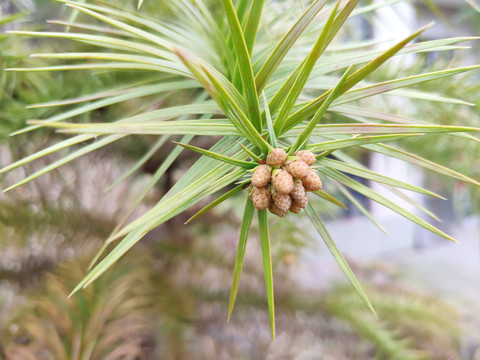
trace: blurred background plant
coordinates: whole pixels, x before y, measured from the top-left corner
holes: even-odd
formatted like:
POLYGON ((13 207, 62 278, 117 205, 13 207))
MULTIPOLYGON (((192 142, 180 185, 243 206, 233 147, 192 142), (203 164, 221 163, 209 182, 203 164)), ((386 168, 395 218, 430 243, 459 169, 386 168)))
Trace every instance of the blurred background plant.
MULTIPOLYGON (((83 277, 93 254, 139 198, 143 198, 134 214, 142 214, 155 203, 197 157, 184 152, 145 198, 142 190, 151 186, 152 175, 167 157, 169 150, 157 151, 163 144, 150 137, 135 137, 70 163, 0 198, 0 357, 7 359, 211 359, 316 358, 351 359, 475 359, 475 345, 463 343, 457 311, 431 295, 412 290, 397 278, 397 271, 389 267, 356 264, 355 269, 378 312, 378 320, 371 317, 356 293, 347 285, 324 286, 321 290, 299 289, 295 269, 305 249, 315 249, 317 245, 307 228, 272 220, 272 256, 275 270, 278 333, 275 344, 271 343, 258 244, 250 240, 236 311, 227 324, 228 296, 241 213, 230 210, 232 206, 221 206, 187 229, 183 224, 194 211, 169 221, 154 231, 126 257, 97 281, 68 300, 67 295, 83 277), (135 169, 137 173, 105 194, 104 189, 135 169)), ((101 71, 90 77, 79 72, 1 72, 0 114, 2 139, 25 126, 26 120, 52 118, 58 111, 45 107, 26 109, 28 105, 76 97, 94 92, 120 96, 119 84, 124 87, 163 80, 161 75, 152 79, 150 73, 144 75, 101 71)), ((478 143, 448 136, 433 136, 425 141, 406 140, 401 144, 428 158, 478 179, 480 166, 473 163, 471 154, 478 153, 478 143)), ((45 66, 43 59, 27 58, 31 52, 87 51, 91 45, 57 40, 20 42, 15 35, 1 34, 0 68, 45 66)), ((194 90, 169 91, 168 96, 148 96, 113 105, 97 103, 92 112, 80 114, 79 122, 108 121, 177 103, 173 94, 193 98, 194 90)), ((413 107, 398 106, 401 115, 453 125, 480 126, 478 107, 467 108, 440 102, 416 101, 413 107)), ((0 25, 5 29, 43 29, 45 17, 65 9, 47 1, 27 2, 6 2, 0 25)), ((1 148, 2 166, 44 148, 64 136, 44 130, 10 138, 1 148)), ((470 75, 418 85, 418 91, 435 92, 439 87, 444 97, 463 99, 479 104, 478 80, 470 75)), ((46 166, 56 157, 48 157, 28 166, 20 174, 10 173, 2 180, 5 187, 46 166)), ((465 201, 460 201, 459 218, 473 212, 479 201, 477 189, 465 194, 472 207, 465 209, 465 201)), ((175 9, 166 2, 163 9, 145 0, 143 12, 175 14, 175 9)), ((429 71, 445 68, 441 58, 432 63, 418 58, 417 69, 429 71)), ((374 74, 373 80, 385 80, 397 69, 395 65, 374 74)), ((320 203, 332 217, 341 215, 341 208, 320 203)), ((468 4, 460 13, 472 18, 472 27, 477 23, 468 4)), ((438 178, 427 176, 426 183, 437 191, 438 178)), ((349 152, 359 161, 368 161, 361 153, 349 152)), ((457 56, 446 60, 451 65, 462 60, 457 56)), ((239 199, 231 199, 234 208, 242 208, 239 199)), ((392 112, 395 102, 383 104, 392 112)), ((212 1, 212 12, 220 11, 212 1)), ((452 189, 448 181, 441 189, 452 189)), ((74 16, 68 11, 57 16, 74 16)), ((197 145, 208 148, 212 143, 197 145)), ((96 21, 89 26, 101 26, 96 21)), ((346 197, 345 202, 357 199, 346 197)))

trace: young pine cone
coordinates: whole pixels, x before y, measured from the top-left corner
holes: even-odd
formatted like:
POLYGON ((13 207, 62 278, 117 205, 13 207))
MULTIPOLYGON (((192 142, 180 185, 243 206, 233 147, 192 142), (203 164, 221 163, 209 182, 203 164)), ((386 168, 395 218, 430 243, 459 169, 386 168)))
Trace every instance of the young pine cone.
POLYGON ((273 172, 273 175, 271 179, 272 184, 274 188, 277 192, 285 194, 289 194, 292 190, 294 185, 293 177, 285 170, 281 169, 278 169, 273 172))
POLYGON ((306 192, 301 181, 299 180, 295 180, 294 182, 294 186, 291 192, 290 191, 290 195, 294 201, 295 200, 300 199, 306 196, 306 192))
POLYGON ((295 204, 295 202, 292 202, 292 204, 289 210, 291 212, 296 214, 300 213, 303 208, 300 207, 295 204))
POLYGON ((271 204, 269 207, 270 212, 280 217, 285 217, 292 203, 292 200, 288 194, 284 194, 276 192, 275 191, 272 195, 272 199, 271 204))
POLYGON ((288 211, 287 209, 287 212, 284 212, 284 210, 277 206, 273 203, 272 202, 268 208, 271 213, 278 216, 282 218, 285 217, 288 211))
POLYGON ((322 188, 322 183, 319 177, 314 171, 310 170, 310 171, 307 177, 302 179, 302 183, 306 191, 314 191, 318 190, 322 188))
POLYGON ((286 170, 295 178, 300 179, 307 177, 310 170, 309 166, 303 161, 303 160, 299 159, 298 160, 294 160, 290 162, 287 162, 285 166, 286 170))
POLYGON ((306 193, 304 196, 293 200, 292 205, 292 206, 294 205, 302 209, 306 208, 308 204, 308 197, 306 193))
POLYGON ((269 187, 263 187, 259 188, 252 186, 250 190, 249 197, 249 198, 252 202, 255 208, 259 210, 264 210, 268 208, 270 206, 271 202, 271 195, 269 187))
POLYGON ((275 166, 281 166, 285 163, 287 156, 287 154, 285 150, 280 148, 274 148, 267 156, 266 162, 268 165, 275 166))
POLYGON ((302 209, 306 208, 306 207, 308 203, 308 199, 307 194, 303 185, 301 181, 296 180, 294 183, 294 187, 290 194, 291 199, 292 197, 293 203, 292 201, 292 206, 294 205, 299 208, 302 209))
POLYGON ((284 194, 276 192, 275 191, 272 195, 272 200, 273 204, 286 214, 288 211, 292 203, 292 199, 291 198, 288 194, 284 194))
POLYGON ((296 151, 295 155, 305 162, 308 166, 311 166, 315 164, 317 160, 316 159, 315 155, 311 152, 306 150, 301 150, 297 152, 296 151))
POLYGON ((255 169, 252 175, 251 182, 254 187, 261 188, 266 186, 269 184, 271 177, 271 170, 270 166, 262 164, 263 165, 258 165, 255 169))

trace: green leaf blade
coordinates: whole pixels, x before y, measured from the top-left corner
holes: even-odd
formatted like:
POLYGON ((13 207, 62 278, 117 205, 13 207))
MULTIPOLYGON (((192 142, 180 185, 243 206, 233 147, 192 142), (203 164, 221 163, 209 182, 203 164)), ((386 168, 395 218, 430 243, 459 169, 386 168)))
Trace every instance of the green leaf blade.
POLYGON ((246 201, 242 223, 240 233, 235 264, 231 290, 229 304, 228 317, 229 321, 233 310, 238 289, 245 255, 246 248, 249 232, 255 209, 252 202, 248 198, 246 201))
POLYGON ((327 141, 320 143, 311 144, 306 146, 306 149, 315 152, 331 150, 336 150, 356 146, 364 145, 373 143, 375 144, 407 138, 414 136, 418 136, 422 134, 399 134, 397 135, 382 135, 370 136, 358 137, 354 136, 347 139, 343 139, 327 141))
POLYGON ((274 301, 273 278, 272 265, 270 249, 270 243, 268 223, 266 210, 259 210, 258 213, 258 218, 260 234, 260 240, 262 252, 262 260, 263 262, 266 290, 269 312, 272 341, 275 337, 275 324, 274 301))
POLYGON ((295 43, 301 34, 327 2, 326 0, 321 0, 323 1, 316 0, 309 7, 281 40, 265 62, 256 76, 255 80, 258 92, 263 90, 268 81, 280 64, 287 53, 295 43))
POLYGON ((241 191, 244 187, 244 184, 240 184, 219 197, 190 217, 185 223, 186 224, 187 224, 193 221, 210 210, 229 198, 234 195, 241 191))
POLYGON ((169 137, 168 135, 164 135, 157 140, 157 142, 153 145, 149 151, 124 173, 110 185, 109 184, 108 188, 104 191, 107 192, 122 182, 138 170, 158 151, 168 139, 169 137))
POLYGON ((297 77, 286 98, 285 98, 277 116, 274 122, 275 133, 280 134, 289 115, 293 107, 305 85, 312 70, 317 60, 325 50, 329 43, 327 39, 331 30, 332 30, 334 21, 340 2, 338 0, 314 46, 305 60, 302 67, 299 72, 297 77))
POLYGON ((328 232, 323 222, 310 204, 308 204, 305 212, 315 228, 325 243, 330 252, 337 262, 351 284, 364 303, 372 313, 376 317, 376 313, 366 294, 359 283, 349 266, 342 254, 340 252, 335 243, 328 232))
POLYGON ((91 270, 79 284, 75 287, 70 296, 82 288, 87 286, 94 281, 119 259, 133 246, 152 229, 156 227, 187 209, 207 196, 229 184, 234 181, 245 173, 244 169, 232 170, 231 164, 228 168, 225 164, 216 167, 222 171, 210 172, 210 178, 216 178, 218 180, 205 184, 205 177, 200 177, 194 182, 177 193, 176 197, 164 197, 154 208, 116 234, 119 236, 125 236, 115 248, 91 270), (227 174, 219 177, 219 174, 227 174), (200 182, 204 184, 199 186, 200 182))
POLYGON ((349 177, 333 169, 322 167, 319 171, 346 186, 362 194, 392 210, 411 221, 432 232, 453 242, 457 242, 454 238, 438 229, 424 220, 413 214, 392 201, 380 195, 374 191, 349 177))
MULTIPOLYGON (((240 24, 235 9, 231 0, 222 0, 233 40, 234 45, 238 60, 238 66, 242 80, 245 96, 249 111, 249 118, 257 131, 261 131, 262 127, 259 106, 258 96, 255 84, 252 66, 247 46, 241 25, 240 24)), ((255 0, 252 6, 252 9, 260 12, 263 7, 263 1, 255 0)), ((249 29, 249 36, 254 37, 257 29, 249 29)), ((255 14, 252 17, 258 16, 257 22, 259 20, 260 14, 255 14)), ((251 40, 253 46, 254 39, 251 40)), ((248 20, 251 19, 250 15, 248 20)))
POLYGON ((262 91, 262 95, 264 104, 264 112, 266 116, 267 129, 268 129, 269 136, 270 142, 273 148, 277 148, 277 137, 274 129, 272 120, 269 108, 269 104, 268 102, 264 91, 262 91))
MULTIPOLYGON (((110 135, 91 144, 85 146, 80 149, 73 152, 33 173, 22 180, 12 185, 3 191, 5 192, 9 191, 27 183, 35 179, 40 176, 45 174, 77 158, 122 138, 125 135, 110 135)), ((20 164, 28 162, 39 156, 39 154, 35 154, 32 156, 30 156, 13 164, 16 168, 20 164)), ((5 168, 1 171, 7 171, 12 167, 10 165, 5 168)), ((52 149, 56 149, 59 147, 51 146, 48 151, 52 149)), ((69 142, 62 142, 62 146, 64 146, 69 142)), ((45 154, 48 152, 42 151, 41 154, 45 154)), ((73 138, 78 140, 78 137, 73 138)))
POLYGON ((354 205, 358 208, 360 212, 364 214, 367 218, 368 219, 385 234, 388 235, 387 231, 361 203, 352 195, 348 189, 341 184, 339 183, 335 183, 338 188, 347 199, 354 205))
POLYGON ((174 141, 174 143, 178 145, 196 152, 206 156, 208 156, 214 159, 237 166, 247 169, 251 169, 259 165, 253 162, 241 160, 231 157, 220 154, 207 150, 191 145, 179 143, 174 141))
POLYGON ((250 55, 253 49, 254 44, 264 5, 264 0, 253 0, 249 14, 245 25, 244 34, 246 46, 250 55))
POLYGON ((426 195, 442 199, 444 199, 443 197, 431 191, 394 179, 390 177, 379 174, 368 170, 364 166, 360 167, 353 163, 347 163, 327 158, 323 158, 318 160, 317 164, 325 166, 345 173, 349 173, 357 176, 384 184, 404 189, 426 195))
POLYGON ((243 131, 259 149, 261 149, 263 153, 267 153, 271 146, 263 138, 258 131, 248 119, 238 106, 234 103, 232 98, 227 94, 225 90, 216 80, 211 73, 209 73, 207 69, 204 68, 204 70, 214 86, 219 92, 222 98, 227 101, 224 107, 230 119, 234 119, 234 123, 238 124, 237 127, 243 131))
POLYGON ((463 174, 441 165, 423 158, 417 155, 387 145, 379 144, 375 145, 371 144, 372 145, 363 145, 366 149, 389 156, 396 158, 435 172, 476 186, 480 186, 480 182, 463 174))
MULTIPOLYGON (((356 71, 351 75, 348 78, 344 85, 343 91, 345 92, 351 88, 370 74, 381 66, 385 62, 396 54, 412 40, 418 36, 429 27, 432 25, 429 24, 401 41, 356 71)), ((302 121, 309 116, 311 116, 318 109, 328 96, 328 91, 316 99, 312 101, 290 116, 285 122, 284 132, 302 121)))
POLYGON ((320 107, 316 113, 302 132, 300 132, 295 142, 291 148, 290 152, 294 153, 298 150, 303 149, 306 145, 313 131, 332 103, 340 94, 342 88, 353 66, 352 64, 347 70, 341 78, 337 84, 331 91, 329 95, 325 101, 320 107))
POLYGON ((348 210, 347 206, 345 205, 337 199, 328 193, 322 190, 315 190, 317 191, 313 191, 313 194, 325 200, 330 202, 335 205, 340 207, 346 210, 348 210))

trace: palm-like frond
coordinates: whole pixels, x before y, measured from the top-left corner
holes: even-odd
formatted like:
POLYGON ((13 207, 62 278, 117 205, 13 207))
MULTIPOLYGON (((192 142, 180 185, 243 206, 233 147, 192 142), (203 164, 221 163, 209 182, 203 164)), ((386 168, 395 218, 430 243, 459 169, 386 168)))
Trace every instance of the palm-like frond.
MULTIPOLYGON (((95 51, 39 54, 35 57, 61 60, 59 64, 34 68, 14 68, 9 71, 134 71, 144 81, 123 84, 113 89, 31 106, 60 108, 74 106, 43 120, 33 119, 23 132, 42 127, 53 127, 64 133, 80 134, 4 167, 0 172, 6 172, 46 155, 101 137, 96 142, 84 145, 9 188, 17 187, 80 156, 131 135, 179 135, 187 136, 181 142, 188 142, 194 136, 222 136, 220 140, 208 150, 182 145, 203 155, 150 211, 112 233, 105 244, 119 241, 115 248, 99 262, 75 289, 73 293, 93 282, 152 229, 229 185, 249 181, 248 169, 278 144, 292 151, 304 148, 324 152, 318 155, 319 171, 333 182, 338 182, 345 193, 351 188, 380 203, 433 232, 449 239, 453 238, 339 171, 345 172, 389 185, 395 192, 397 187, 435 196, 432 192, 379 175, 355 165, 339 151, 357 146, 418 165, 479 186, 474 179, 382 143, 408 136, 432 133, 462 134, 480 130, 472 127, 435 125, 396 115, 358 107, 358 100, 390 93, 412 99, 423 99, 464 104, 459 100, 402 88, 412 85, 477 69, 473 66, 438 71, 369 84, 364 80, 392 57, 400 54, 459 49, 456 44, 470 38, 458 38, 408 44, 427 28, 422 28, 385 51, 371 50, 372 41, 354 43, 337 53, 331 45, 349 17, 372 11, 389 3, 358 7, 359 0, 339 1, 333 5, 316 0, 296 20, 288 14, 277 12, 270 1, 240 1, 237 8, 231 0, 222 0, 224 18, 216 19, 202 1, 185 1, 174 6, 176 15, 169 19, 156 18, 111 6, 64 0, 65 4, 84 16, 96 19, 104 24, 101 30, 74 20, 55 23, 71 27, 79 32, 15 32, 19 35, 48 38, 62 38, 89 44, 95 51), (184 98, 182 104, 125 117, 110 123, 74 123, 65 121, 98 108, 148 96, 158 99, 184 98), (325 123, 326 115, 342 115, 350 120, 343 123, 325 123), (192 101, 193 90, 204 89, 199 101, 192 101), (274 25, 280 21, 292 24, 289 31, 274 25), (333 152, 339 154, 336 161, 324 157, 333 152), (338 70, 345 72, 338 80, 338 70)), ((372 306, 315 211, 309 207, 307 214, 363 301, 373 311, 372 306)), ((262 209, 259 218, 264 269, 273 336, 274 327, 272 266, 270 261, 267 213, 262 209)), ((254 211, 247 199, 229 308, 231 312, 238 286, 246 241, 254 211)), ((149 188, 159 179, 181 150, 177 147, 166 162, 160 167, 149 188)), ((319 195, 339 205, 337 200, 319 191, 319 195)))
POLYGON ((42 294, 32 294, 32 304, 22 313, 21 324, 26 334, 32 341, 29 347, 32 357, 35 353, 35 347, 43 347, 50 357, 56 358, 111 359, 135 358, 141 356, 143 336, 150 331, 146 309, 150 301, 147 287, 139 278, 146 280, 150 274, 147 268, 146 257, 141 256, 137 259, 129 262, 109 273, 90 289, 67 300, 70 288, 84 276, 81 268, 86 265, 77 261, 63 265, 54 273, 48 274, 44 280, 46 291, 42 294))

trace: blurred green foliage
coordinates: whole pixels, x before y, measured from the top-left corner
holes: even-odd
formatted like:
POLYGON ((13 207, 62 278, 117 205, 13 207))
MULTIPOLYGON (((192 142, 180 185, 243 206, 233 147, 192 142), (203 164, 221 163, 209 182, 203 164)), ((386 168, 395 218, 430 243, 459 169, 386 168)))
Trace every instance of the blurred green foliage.
MULTIPOLYGON (((238 298, 239 310, 230 324, 225 324, 228 293, 220 291, 228 286, 234 258, 228 258, 229 251, 213 240, 233 231, 232 225, 239 222, 238 214, 223 215, 224 209, 207 216, 189 233, 172 220, 155 236, 86 289, 67 299, 69 292, 83 278, 92 250, 113 228, 116 219, 100 217, 83 208, 70 205, 76 200, 62 193, 63 203, 52 201, 51 195, 39 196, 42 201, 30 201, 14 196, 1 198, 0 219, 0 357, 11 359, 154 359, 161 358, 184 359, 209 359, 213 353, 216 358, 263 358, 270 354, 268 329, 252 330, 251 323, 260 329, 266 305, 261 284, 255 283, 262 271, 252 261, 243 271, 248 289, 238 298), (242 335, 248 344, 238 339, 242 335)), ((288 264, 294 263, 302 248, 310 244, 305 234, 289 223, 277 222, 272 231, 275 266, 279 268, 280 294, 277 299, 279 321, 285 323, 286 336, 308 344, 317 357, 334 353, 338 358, 372 359, 461 359, 455 312, 434 299, 408 292, 395 285, 376 284, 372 279, 369 291, 381 320, 371 318, 351 287, 339 286, 322 294, 294 292, 288 274, 288 264), (294 326, 295 321, 305 328, 304 334, 294 326)), ((2 71, 0 83, 0 135, 3 141, 11 133, 24 127, 26 120, 51 116, 55 112, 48 108, 26 109, 27 105, 78 96, 124 84, 150 80, 137 76, 104 72, 87 77, 81 72, 6 73, 2 71)), ((479 144, 456 137, 443 136, 420 142, 409 140, 405 144, 431 159, 477 178, 480 174, 479 158, 474 165, 460 154, 479 153, 479 144)), ((1 35, 0 42, 0 68, 41 66, 42 60, 28 58, 27 54, 38 49, 44 52, 64 50, 67 45, 62 41, 18 42, 16 36, 1 35)), ((447 104, 420 102, 414 113, 419 118, 435 117, 439 123, 479 126, 478 108, 463 109, 447 104)), ((427 91, 440 86, 448 96, 463 98, 480 105, 478 82, 459 76, 457 84, 445 79, 418 88, 427 91)), ((147 107, 156 106, 157 98, 146 98, 141 103, 131 102, 119 107, 102 108, 88 114, 85 120, 100 119, 105 122, 123 112, 134 114, 147 107)), ((23 29, 44 27, 40 21, 52 14, 48 1, 37 1, 37 12, 19 17, 23 29)), ((19 136, 8 142, 12 154, 21 156, 32 151, 20 148, 50 141, 45 132, 37 132, 32 139, 19 136)), ((113 150, 135 157, 146 148, 137 139, 113 150)), ((160 9, 154 2, 145 1, 143 12, 158 13, 167 18, 174 12, 165 1, 160 9)), ((89 45, 76 43, 75 51, 84 51, 89 45)), ((60 187, 66 187, 69 180, 57 180, 60 187)))

